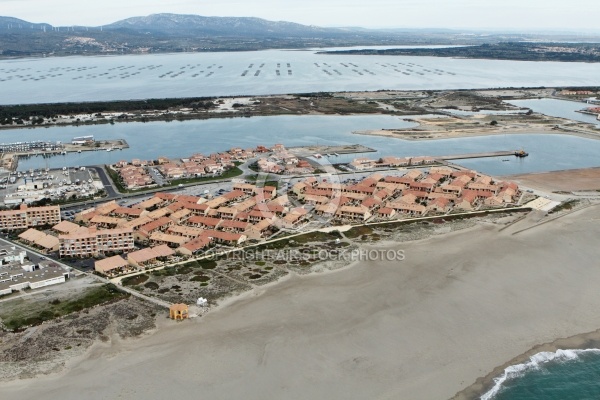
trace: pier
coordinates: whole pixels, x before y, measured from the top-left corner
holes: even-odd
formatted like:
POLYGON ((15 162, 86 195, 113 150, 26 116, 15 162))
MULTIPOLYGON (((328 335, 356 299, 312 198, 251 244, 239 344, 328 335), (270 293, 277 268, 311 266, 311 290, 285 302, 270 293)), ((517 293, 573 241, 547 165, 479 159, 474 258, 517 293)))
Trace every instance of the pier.
POLYGON ((481 153, 471 153, 454 155, 440 156, 435 156, 436 159, 445 161, 465 159, 481 158, 498 157, 511 156, 524 157, 528 154, 522 150, 510 150, 508 151, 487 152, 481 153))

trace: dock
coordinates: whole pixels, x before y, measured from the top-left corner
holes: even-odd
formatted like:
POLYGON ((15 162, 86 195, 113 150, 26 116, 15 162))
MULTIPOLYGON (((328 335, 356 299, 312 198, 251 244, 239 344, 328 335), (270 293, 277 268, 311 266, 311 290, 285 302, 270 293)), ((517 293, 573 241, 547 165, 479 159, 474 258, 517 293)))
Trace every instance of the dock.
POLYGON ((434 157, 439 160, 447 161, 465 159, 481 158, 498 157, 515 156, 520 157, 524 156, 519 154, 528 154, 521 150, 511 150, 507 151, 488 152, 478 153, 471 153, 454 155, 440 156, 434 157))
POLYGON ((18 160, 21 158, 28 158, 41 156, 45 158, 63 155, 70 153, 78 153, 90 151, 106 151, 121 150, 129 148, 127 141, 123 139, 109 139, 107 140, 99 140, 89 143, 81 143, 77 144, 69 143, 32 142, 26 143, 22 143, 4 144, 0 145, 0 167, 12 171, 16 170, 18 166, 18 160))

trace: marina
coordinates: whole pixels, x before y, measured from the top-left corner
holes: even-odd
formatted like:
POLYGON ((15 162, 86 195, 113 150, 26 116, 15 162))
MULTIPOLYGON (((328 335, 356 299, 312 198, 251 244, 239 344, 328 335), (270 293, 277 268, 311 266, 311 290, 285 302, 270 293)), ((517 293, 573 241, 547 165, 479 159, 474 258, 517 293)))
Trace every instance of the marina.
POLYGON ((51 142, 43 141, 20 142, 5 144, 0 144, 1 167, 10 171, 14 171, 18 168, 19 160, 40 157, 46 159, 57 156, 65 156, 70 153, 79 153, 93 151, 105 151, 122 150, 130 147, 124 139, 101 140, 95 141, 92 135, 84 138, 75 138, 69 143, 64 143, 60 141, 51 142))

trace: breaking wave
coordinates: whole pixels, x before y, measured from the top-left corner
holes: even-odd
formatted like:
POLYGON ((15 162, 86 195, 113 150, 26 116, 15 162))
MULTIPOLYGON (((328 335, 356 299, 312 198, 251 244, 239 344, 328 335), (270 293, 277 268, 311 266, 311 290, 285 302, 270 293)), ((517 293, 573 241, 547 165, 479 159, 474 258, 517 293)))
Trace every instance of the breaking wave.
POLYGON ((579 350, 558 350, 555 352, 541 352, 531 356, 528 362, 520 364, 513 365, 506 368, 501 376, 494 378, 494 386, 487 392, 480 397, 481 400, 491 400, 499 393, 503 386, 504 382, 512 379, 519 378, 526 374, 527 372, 540 369, 545 364, 552 362, 564 362, 578 359, 581 354, 591 353, 600 355, 600 349, 581 349, 579 350))

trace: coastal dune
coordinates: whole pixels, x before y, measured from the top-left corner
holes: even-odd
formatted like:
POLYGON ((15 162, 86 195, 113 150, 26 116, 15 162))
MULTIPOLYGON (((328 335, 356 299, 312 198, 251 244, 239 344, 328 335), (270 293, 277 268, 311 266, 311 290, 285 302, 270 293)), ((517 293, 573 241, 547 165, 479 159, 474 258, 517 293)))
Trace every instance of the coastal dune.
POLYGON ((179 323, 163 322, 156 332, 141 339, 98 344, 83 359, 72 362, 62 374, 0 384, 0 397, 14 399, 163 399, 234 398, 257 399, 448 399, 498 366, 540 344, 600 328, 600 294, 596 282, 600 281, 600 250, 595 239, 600 235, 600 207, 592 206, 518 234, 519 224, 500 231, 495 223, 482 223, 472 228, 411 243, 379 244, 372 248, 403 249, 405 261, 361 261, 341 271, 290 278, 254 293, 243 295, 204 317, 179 323))

